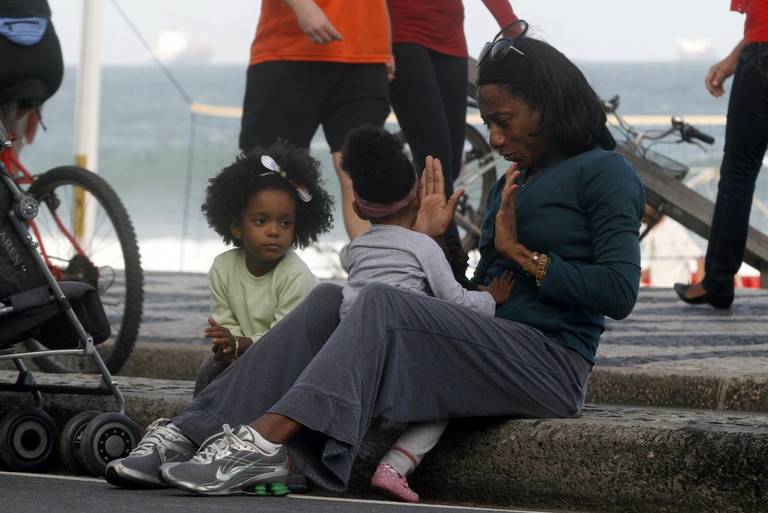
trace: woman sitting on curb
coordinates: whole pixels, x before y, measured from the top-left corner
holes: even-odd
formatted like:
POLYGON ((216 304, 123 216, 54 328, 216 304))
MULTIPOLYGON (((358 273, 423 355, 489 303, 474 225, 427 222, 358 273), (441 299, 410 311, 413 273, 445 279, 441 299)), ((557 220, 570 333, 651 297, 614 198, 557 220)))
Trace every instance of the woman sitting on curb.
MULTIPOLYGON (((483 286, 510 269, 518 276, 510 298, 497 307, 495 318, 439 299, 376 283, 366 286, 340 323, 341 286, 324 283, 203 391, 175 419, 154 422, 132 454, 107 466, 107 481, 120 486, 174 486, 187 491, 210 495, 246 493, 286 480, 290 460, 313 481, 327 490, 344 491, 364 436, 374 418, 407 423, 485 416, 552 418, 576 416, 581 407, 606 315, 618 319, 629 315, 636 301, 640 275, 639 229, 644 203, 643 189, 635 172, 614 149, 599 99, 576 66, 550 45, 531 38, 496 38, 479 59, 479 101, 481 114, 490 130, 490 142, 504 158, 514 163, 492 190, 481 239, 481 258, 473 281, 483 286)), ((414 228, 438 239, 451 222, 457 195, 446 200, 440 166, 428 165, 421 182, 420 208, 414 228)))

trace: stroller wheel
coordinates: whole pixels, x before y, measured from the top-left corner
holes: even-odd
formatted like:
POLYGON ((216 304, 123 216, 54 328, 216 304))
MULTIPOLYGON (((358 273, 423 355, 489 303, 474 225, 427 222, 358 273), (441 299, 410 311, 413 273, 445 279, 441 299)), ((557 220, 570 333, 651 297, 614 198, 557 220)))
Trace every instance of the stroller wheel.
POLYGON ((41 409, 30 407, 10 413, 0 421, 0 457, 9 468, 15 471, 35 471, 43 469, 51 465, 56 457, 56 442, 58 438, 58 431, 56 425, 51 416, 41 409))
POLYGON ((129 417, 120 413, 111 412, 101 414, 95 417, 88 423, 83 432, 80 447, 83 460, 90 472, 97 476, 104 476, 107 464, 113 460, 126 457, 136 445, 139 439, 139 430, 136 424, 129 417))
POLYGON ((88 423, 102 413, 96 411, 85 411, 75 415, 67 422, 62 430, 59 446, 60 453, 67 468, 75 474, 86 474, 90 472, 84 461, 82 447, 82 440, 84 431, 88 423))

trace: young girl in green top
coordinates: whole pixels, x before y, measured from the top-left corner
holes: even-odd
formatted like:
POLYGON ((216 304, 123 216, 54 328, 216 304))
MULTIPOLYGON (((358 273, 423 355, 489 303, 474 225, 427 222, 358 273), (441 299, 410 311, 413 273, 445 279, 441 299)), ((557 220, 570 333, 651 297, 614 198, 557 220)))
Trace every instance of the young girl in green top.
POLYGON ((238 157, 235 162, 211 180, 202 209, 210 225, 225 241, 235 247, 217 256, 208 274, 212 305, 209 319, 203 335, 211 341, 213 354, 203 364, 198 374, 195 395, 291 310, 300 303, 316 284, 316 278, 292 248, 308 246, 332 226, 332 199, 322 187, 319 163, 304 150, 278 142, 266 149, 257 148, 238 157))

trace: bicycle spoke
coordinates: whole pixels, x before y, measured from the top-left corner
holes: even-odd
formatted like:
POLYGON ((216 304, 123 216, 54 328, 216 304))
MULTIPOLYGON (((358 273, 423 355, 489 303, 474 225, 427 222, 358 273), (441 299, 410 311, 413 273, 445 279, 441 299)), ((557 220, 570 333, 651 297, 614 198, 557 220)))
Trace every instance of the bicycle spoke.
MULTIPOLYGON (((91 284, 98 291, 112 334, 105 342, 96 346, 109 369, 119 369, 132 348, 140 321, 142 294, 141 289, 142 279, 134 233, 125 209, 110 187, 98 176, 80 168, 62 167, 43 174, 30 188, 30 192, 41 200, 41 210, 34 224, 39 225, 39 238, 49 265, 57 267, 59 279, 81 281, 91 284), (124 247, 123 237, 132 242, 124 247), (79 205, 75 193, 81 191, 79 205), (123 329, 127 329, 129 335, 123 338, 123 329), (86 211, 77 211, 84 203, 86 211), (120 355, 116 360, 113 356, 119 351, 120 355), (130 310, 129 321, 125 320, 130 310)), ((53 371, 71 371, 93 372, 98 371, 92 359, 79 356, 53 355, 37 359, 53 371)))

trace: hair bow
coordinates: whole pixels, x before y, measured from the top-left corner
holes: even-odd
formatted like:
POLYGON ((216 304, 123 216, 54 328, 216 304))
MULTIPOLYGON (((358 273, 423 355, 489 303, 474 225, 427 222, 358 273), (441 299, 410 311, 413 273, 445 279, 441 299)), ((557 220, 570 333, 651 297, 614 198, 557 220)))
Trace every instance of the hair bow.
POLYGON ((304 185, 301 185, 288 178, 286 172, 280 169, 276 161, 270 155, 261 155, 261 163, 265 168, 269 170, 266 174, 276 174, 287 180, 291 186, 295 189, 300 199, 306 203, 312 201, 312 196, 304 185))

